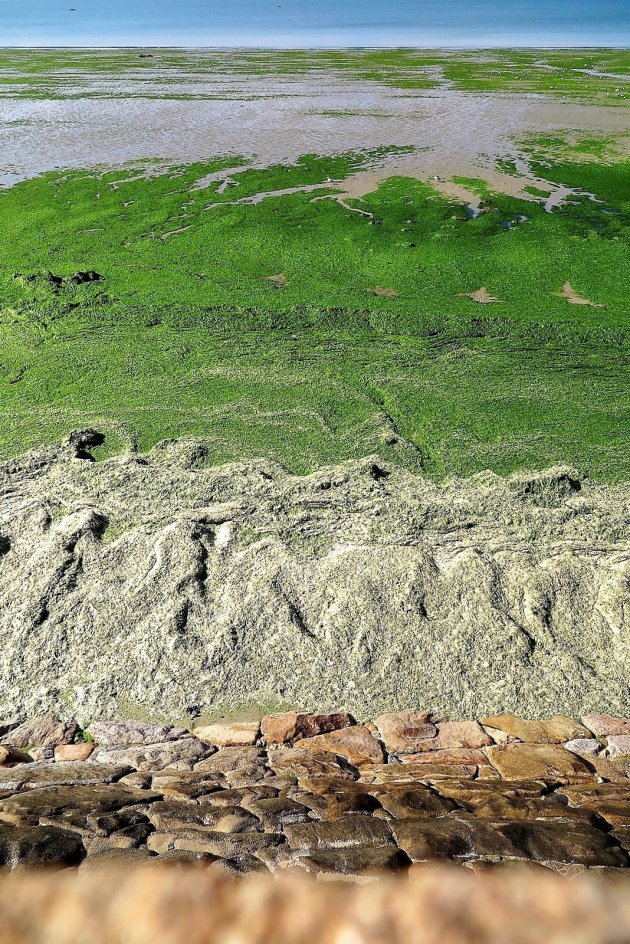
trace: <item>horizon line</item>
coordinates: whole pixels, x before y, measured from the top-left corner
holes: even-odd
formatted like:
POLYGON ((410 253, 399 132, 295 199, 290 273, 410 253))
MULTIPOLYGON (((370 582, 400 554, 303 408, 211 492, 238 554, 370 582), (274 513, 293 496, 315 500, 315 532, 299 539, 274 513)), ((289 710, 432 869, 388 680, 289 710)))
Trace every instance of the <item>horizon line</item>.
POLYGON ((137 49, 199 51, 267 51, 271 52, 314 51, 365 51, 384 50, 417 52, 430 51, 462 51, 481 52, 491 50, 543 50, 547 51, 582 50, 602 50, 625 51, 630 49, 630 43, 616 44, 552 44, 548 45, 534 44, 490 44, 474 45, 464 44, 444 45, 419 45, 379 44, 341 45, 283 46, 246 44, 206 45, 136 43, 124 44, 57 44, 35 43, 33 44, 0 44, 0 49, 25 50, 43 49, 58 50, 133 50, 137 49))

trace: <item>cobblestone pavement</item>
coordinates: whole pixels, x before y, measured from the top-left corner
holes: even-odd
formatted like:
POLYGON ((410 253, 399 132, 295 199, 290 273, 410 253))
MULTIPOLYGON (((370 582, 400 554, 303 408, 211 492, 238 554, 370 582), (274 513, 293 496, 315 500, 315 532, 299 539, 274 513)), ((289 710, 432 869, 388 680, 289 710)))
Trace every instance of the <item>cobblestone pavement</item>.
POLYGON ((630 866, 630 720, 603 715, 586 716, 579 722, 560 716, 547 721, 528 721, 509 715, 451 723, 422 710, 386 714, 362 725, 345 712, 314 714, 290 712, 264 716, 261 722, 222 722, 186 729, 134 721, 95 721, 83 732, 75 722, 46 717, 0 723, 0 861, 7 871, 37 865, 90 867, 98 863, 161 861, 201 862, 220 874, 293 871, 363 880, 385 873, 407 872, 421 862, 451 862, 479 871, 488 863, 529 862, 569 875, 587 868, 620 874, 630 866))

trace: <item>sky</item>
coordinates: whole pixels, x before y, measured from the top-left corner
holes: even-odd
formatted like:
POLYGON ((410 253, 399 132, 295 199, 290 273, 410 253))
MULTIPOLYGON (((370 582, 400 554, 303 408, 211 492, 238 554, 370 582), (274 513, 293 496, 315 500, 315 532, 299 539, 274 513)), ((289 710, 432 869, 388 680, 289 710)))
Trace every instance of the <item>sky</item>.
POLYGON ((213 0, 0 0, 0 46, 104 46, 119 45, 301 47, 371 46, 464 47, 517 46, 630 46, 630 0, 421 0, 213 0))

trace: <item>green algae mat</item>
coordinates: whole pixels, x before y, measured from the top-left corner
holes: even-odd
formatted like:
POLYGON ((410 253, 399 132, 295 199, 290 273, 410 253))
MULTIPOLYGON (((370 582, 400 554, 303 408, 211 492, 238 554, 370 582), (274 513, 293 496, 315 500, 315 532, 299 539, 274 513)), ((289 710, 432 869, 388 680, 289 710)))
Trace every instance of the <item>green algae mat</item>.
MULTIPOLYGON (((86 96, 86 89, 72 89, 73 80, 85 81, 87 73, 105 79, 123 75, 147 82, 147 88, 134 93, 143 97, 190 99, 206 97, 208 93, 200 90, 184 90, 178 86, 182 77, 200 79, 212 73, 247 76, 300 76, 316 73, 328 76, 332 73, 384 84, 403 90, 422 90, 448 87, 458 91, 547 95, 553 97, 611 105, 627 105, 630 99, 626 83, 630 72, 630 56, 627 49, 552 49, 424 50, 408 49, 262 50, 235 49, 231 51, 155 49, 69 50, 36 50, 0 48, 0 95, 40 99, 86 96), (162 81, 172 88, 150 89, 158 71, 162 81)), ((99 97, 129 97, 129 90, 93 87, 87 94, 99 97)))
POLYGON ((343 179, 375 158, 373 152, 330 157, 305 156, 294 165, 231 171, 237 159, 169 168, 156 162, 124 169, 50 173, 0 191, 0 456, 8 457, 81 427, 94 426, 108 434, 103 454, 131 447, 144 451, 163 438, 193 435, 206 439, 210 463, 268 455, 299 473, 341 459, 376 453, 437 478, 489 468, 501 473, 565 461, 604 481, 629 478, 628 311, 630 260, 630 161, 601 161, 596 145, 565 151, 542 139, 530 151, 537 177, 574 190, 568 199, 548 213, 543 189, 524 200, 493 193, 480 181, 465 182, 482 197, 481 214, 408 177, 386 179, 361 200, 337 200, 343 179))

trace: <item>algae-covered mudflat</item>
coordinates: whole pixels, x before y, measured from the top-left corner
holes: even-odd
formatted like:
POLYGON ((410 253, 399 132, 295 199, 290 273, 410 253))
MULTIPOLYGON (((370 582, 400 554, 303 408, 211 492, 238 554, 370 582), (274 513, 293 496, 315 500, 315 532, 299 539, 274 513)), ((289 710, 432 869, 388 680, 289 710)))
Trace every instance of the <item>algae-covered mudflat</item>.
POLYGON ((503 473, 564 461, 603 481, 629 478, 628 336, 630 188, 628 85, 630 53, 621 51, 429 53, 398 51, 212 53, 157 50, 85 51, 4 50, 0 55, 0 310, 0 455, 7 457, 89 425, 107 434, 102 453, 149 448, 162 439, 195 434, 206 442, 208 462, 268 456, 301 473, 328 462, 375 453, 438 478, 488 469, 503 473))

